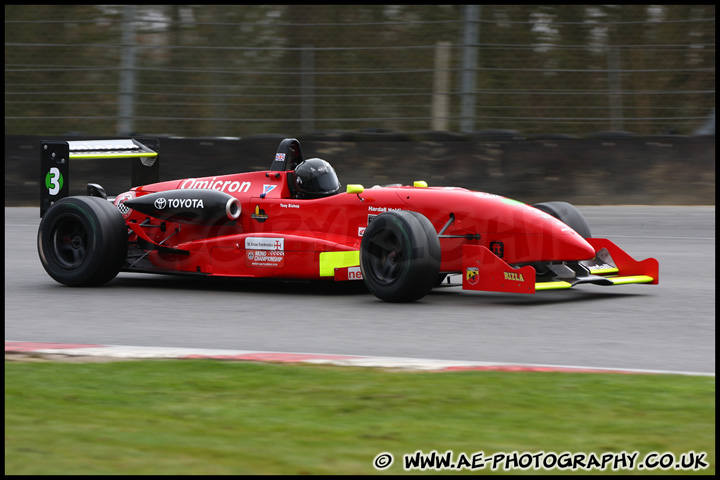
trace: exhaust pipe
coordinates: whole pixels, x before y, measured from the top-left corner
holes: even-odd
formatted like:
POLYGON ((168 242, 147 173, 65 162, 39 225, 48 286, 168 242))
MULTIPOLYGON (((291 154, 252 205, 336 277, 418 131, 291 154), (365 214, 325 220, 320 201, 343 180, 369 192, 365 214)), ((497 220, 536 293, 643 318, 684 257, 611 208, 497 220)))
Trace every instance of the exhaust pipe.
POLYGON ((241 215, 241 205, 238 199, 224 192, 204 189, 178 189, 154 193, 138 197, 125 201, 124 205, 144 214, 163 220, 171 222, 207 225, 212 225, 220 221, 235 220, 241 215))

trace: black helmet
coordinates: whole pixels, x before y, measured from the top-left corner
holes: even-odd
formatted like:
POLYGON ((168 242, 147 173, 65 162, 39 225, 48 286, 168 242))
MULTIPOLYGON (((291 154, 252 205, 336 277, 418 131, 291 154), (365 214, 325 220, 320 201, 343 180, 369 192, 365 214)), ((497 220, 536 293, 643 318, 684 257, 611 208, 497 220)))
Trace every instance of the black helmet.
POLYGON ((341 186, 334 170, 330 164, 326 161, 318 158, 311 158, 300 163, 295 170, 295 186, 296 192, 299 198, 318 198, 333 195, 340 191, 341 186))

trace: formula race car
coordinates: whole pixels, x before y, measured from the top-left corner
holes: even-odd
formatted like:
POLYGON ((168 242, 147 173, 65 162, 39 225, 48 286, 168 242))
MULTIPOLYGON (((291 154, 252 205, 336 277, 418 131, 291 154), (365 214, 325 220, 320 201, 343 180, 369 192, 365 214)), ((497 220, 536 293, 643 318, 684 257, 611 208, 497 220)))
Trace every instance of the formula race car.
POLYGON ((159 182, 159 141, 152 139, 74 141, 42 141, 41 221, 38 234, 38 250, 43 267, 54 280, 69 286, 97 286, 112 280, 120 271, 209 276, 344 281, 363 281, 371 293, 387 302, 409 302, 421 299, 453 273, 462 275, 462 289, 531 294, 541 290, 564 289, 587 283, 599 285, 657 284, 659 268, 657 259, 635 260, 608 239, 593 238, 587 223, 578 209, 562 201, 528 205, 502 196, 453 187, 429 187, 421 180, 411 186, 393 185, 368 187, 350 184, 343 192, 333 167, 320 158, 304 159, 298 139, 284 138, 266 171, 159 182), (70 160, 132 158, 132 188, 110 200, 99 184, 87 184, 88 196, 68 196, 70 160))

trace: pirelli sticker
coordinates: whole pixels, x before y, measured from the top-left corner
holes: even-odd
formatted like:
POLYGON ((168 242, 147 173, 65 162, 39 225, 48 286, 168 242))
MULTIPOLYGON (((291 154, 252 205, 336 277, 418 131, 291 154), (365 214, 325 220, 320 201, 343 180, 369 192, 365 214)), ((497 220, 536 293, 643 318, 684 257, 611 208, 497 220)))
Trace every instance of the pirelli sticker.
POLYGON ((266 268, 283 268, 285 259, 284 242, 283 238, 248 237, 245 239, 246 261, 247 267, 266 268))

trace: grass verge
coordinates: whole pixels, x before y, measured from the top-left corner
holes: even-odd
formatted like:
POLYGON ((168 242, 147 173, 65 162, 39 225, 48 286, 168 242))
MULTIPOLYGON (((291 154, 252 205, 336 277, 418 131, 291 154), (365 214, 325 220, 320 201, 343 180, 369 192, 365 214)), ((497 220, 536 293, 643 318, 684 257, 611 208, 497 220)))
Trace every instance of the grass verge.
MULTIPOLYGON (((403 454, 453 451, 455 459, 482 451, 486 458, 498 452, 569 452, 574 453, 639 452, 638 462, 651 452, 671 452, 677 460, 684 452, 706 452, 707 468, 696 473, 715 473, 715 377, 649 375, 495 372, 412 373, 370 369, 197 360, 170 361, 154 360, 106 363, 5 363, 5 474, 374 474, 373 460, 381 451, 393 454, 395 463, 381 473, 403 473, 403 454)), ((629 473, 625 470, 560 471, 543 469, 537 473, 629 473)), ((536 473, 532 470, 492 471, 489 465, 473 473, 536 473)), ((659 469, 640 473, 694 473, 689 471, 659 469)))

